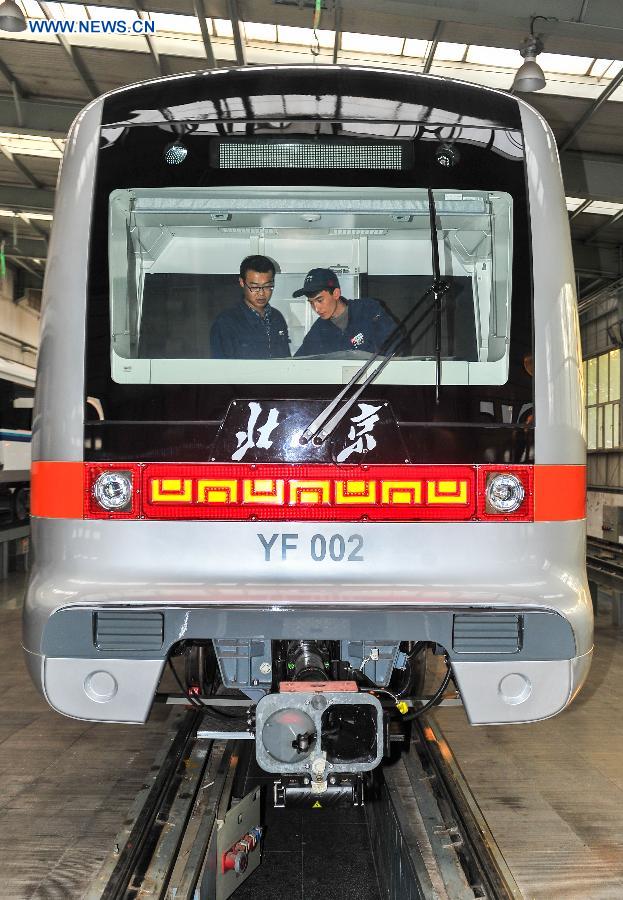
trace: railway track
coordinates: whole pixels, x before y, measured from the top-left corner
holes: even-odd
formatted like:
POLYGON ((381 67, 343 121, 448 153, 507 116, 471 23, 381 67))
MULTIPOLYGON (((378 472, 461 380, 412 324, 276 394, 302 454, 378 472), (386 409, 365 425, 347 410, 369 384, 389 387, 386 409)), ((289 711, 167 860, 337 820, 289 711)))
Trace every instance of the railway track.
MULTIPOLYGON (((251 845, 250 834, 259 820, 260 790, 258 784, 241 800, 240 786, 246 784, 243 771, 254 755, 252 741, 204 738, 206 714, 202 709, 175 713, 171 734, 151 772, 150 781, 137 797, 115 846, 85 895, 88 900, 127 900, 144 897, 183 900, 223 900, 260 864, 261 847, 251 845), (230 845, 235 852, 228 855, 232 867, 223 873, 225 854, 230 845), (247 845, 239 846, 243 831, 247 845)), ((408 743, 392 762, 376 771, 365 802, 366 843, 350 848, 349 871, 357 867, 356 853, 371 853, 378 880, 378 891, 366 888, 366 897, 393 900, 467 900, 474 898, 505 900, 522 897, 445 740, 432 718, 415 723, 408 743)), ((287 875, 277 868, 291 853, 267 853, 265 865, 276 869, 262 872, 262 883, 280 884, 287 875)), ((249 886, 257 900, 274 900, 276 893, 255 888, 251 880, 249 886)), ((286 811, 271 809, 267 818, 269 831, 286 811)), ((323 822, 328 829, 339 810, 323 809, 323 822)), ((313 816, 312 809, 301 814, 313 816)))
POLYGON ((623 590, 623 545, 599 538, 593 537, 587 537, 587 568, 589 580, 608 588, 623 590))

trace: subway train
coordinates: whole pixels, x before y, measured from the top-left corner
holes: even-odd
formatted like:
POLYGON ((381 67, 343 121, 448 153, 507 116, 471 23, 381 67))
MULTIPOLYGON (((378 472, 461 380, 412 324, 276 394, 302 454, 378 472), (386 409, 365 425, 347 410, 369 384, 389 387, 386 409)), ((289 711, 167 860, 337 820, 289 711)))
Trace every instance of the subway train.
POLYGON ((248 700, 258 763, 265 771, 324 790, 338 776, 345 782, 377 767, 386 752, 388 723, 407 721, 439 697, 451 674, 471 724, 527 723, 555 715, 569 704, 586 678, 592 654, 592 611, 585 571, 585 449, 579 334, 567 213, 555 141, 544 119, 521 99, 495 90, 425 75, 338 65, 208 70, 129 86, 96 99, 75 119, 63 158, 46 276, 33 436, 32 535, 35 555, 25 602, 23 644, 31 676, 53 709, 76 719, 144 723, 171 667, 186 701, 206 705, 214 695, 248 700), (442 683, 422 691, 422 660, 434 652, 446 667, 442 683), (324 291, 347 313, 337 325, 316 302, 324 291), (338 345, 308 341, 323 330, 339 337, 338 345), (263 337, 255 345, 236 315, 263 337), (231 325, 227 350, 218 335, 231 325))
POLYGON ((31 426, 35 377, 34 368, 7 358, 0 358, 0 526, 22 525, 27 522, 29 514, 31 449, 31 426))

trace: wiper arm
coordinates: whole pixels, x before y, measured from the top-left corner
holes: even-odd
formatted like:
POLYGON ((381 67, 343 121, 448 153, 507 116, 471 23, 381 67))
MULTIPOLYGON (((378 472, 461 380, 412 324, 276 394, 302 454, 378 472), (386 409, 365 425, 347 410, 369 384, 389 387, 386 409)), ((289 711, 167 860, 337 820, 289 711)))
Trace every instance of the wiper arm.
MULTIPOLYGON (((364 388, 372 381, 395 355, 404 339, 402 330, 408 321, 419 308, 426 298, 434 294, 432 285, 419 299, 413 307, 390 334, 376 353, 361 366, 350 380, 309 425, 299 439, 301 444, 306 444, 313 438, 315 444, 321 444, 351 407, 364 388), (351 402, 346 400, 348 393, 381 356, 383 359, 378 368, 374 370, 362 384, 354 395, 351 402), (343 400, 347 405, 339 411, 340 418, 332 426, 320 430, 343 400)), ((412 327, 415 328, 421 319, 412 327)))
POLYGON ((435 382, 435 402, 439 404, 441 377, 441 321, 443 297, 448 288, 442 289, 443 282, 441 281, 438 243, 437 239, 436 210, 432 189, 428 188, 428 192, 431 245, 432 249, 433 287, 435 310, 435 353, 436 359, 435 382))
POLYGON ((308 426, 299 439, 301 444, 307 444, 311 440, 318 445, 322 444, 347 414, 366 388, 378 377, 388 363, 393 359, 405 337, 410 336, 430 310, 426 310, 423 316, 410 326, 405 336, 403 330, 409 321, 429 296, 434 296, 436 317, 436 398, 438 402, 441 367, 441 301, 451 286, 440 278, 439 257, 437 242, 436 213, 432 190, 428 188, 429 214, 433 252, 433 284, 426 290, 389 335, 375 354, 361 366, 350 380, 308 426), (349 392, 374 364, 380 357, 384 357, 379 364, 349 397, 349 392), (335 412, 340 403, 344 403, 342 407, 335 412))

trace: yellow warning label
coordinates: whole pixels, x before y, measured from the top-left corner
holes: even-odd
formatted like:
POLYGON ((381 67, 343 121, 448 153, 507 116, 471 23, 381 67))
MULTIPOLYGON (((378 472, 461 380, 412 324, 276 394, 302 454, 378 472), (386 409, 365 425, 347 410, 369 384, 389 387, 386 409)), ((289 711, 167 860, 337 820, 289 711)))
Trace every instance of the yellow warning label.
POLYGON ((320 803, 318 800, 313 804, 312 808, 322 808, 320 803))

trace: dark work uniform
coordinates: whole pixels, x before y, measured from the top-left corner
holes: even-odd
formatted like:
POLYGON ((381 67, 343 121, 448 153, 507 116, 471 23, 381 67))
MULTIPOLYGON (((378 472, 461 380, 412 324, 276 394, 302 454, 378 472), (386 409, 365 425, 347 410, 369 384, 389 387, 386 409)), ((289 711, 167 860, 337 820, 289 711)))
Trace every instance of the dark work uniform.
POLYGON ((390 334, 394 331, 396 324, 376 300, 365 298, 347 300, 342 297, 348 308, 348 322, 344 331, 330 321, 318 318, 309 330, 295 356, 308 356, 345 351, 358 350, 376 353, 390 334))
POLYGON ((247 305, 243 300, 235 306, 222 312, 213 323, 210 334, 211 358, 230 359, 254 359, 287 358, 291 357, 287 325, 283 315, 277 310, 267 305, 262 316, 247 305))

